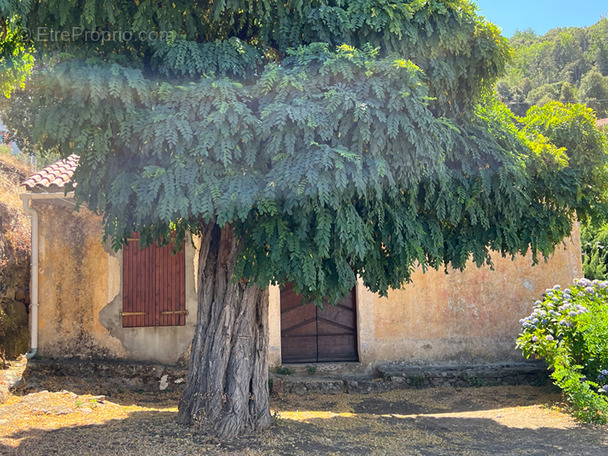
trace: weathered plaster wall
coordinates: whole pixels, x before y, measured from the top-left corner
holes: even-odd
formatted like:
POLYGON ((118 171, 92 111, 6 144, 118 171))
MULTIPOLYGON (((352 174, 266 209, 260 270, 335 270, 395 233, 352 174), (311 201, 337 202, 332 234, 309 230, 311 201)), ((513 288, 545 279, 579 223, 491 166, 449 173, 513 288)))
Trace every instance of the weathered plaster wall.
MULTIPOLYGON (((367 366, 381 361, 432 362, 494 361, 522 358, 514 349, 514 341, 519 331, 518 320, 529 313, 533 302, 545 289, 557 283, 565 285, 581 275, 580 242, 577 228, 564 247, 560 247, 549 261, 532 267, 530 257, 494 258, 495 271, 470 265, 465 271, 451 271, 447 275, 442 271, 415 272, 412 283, 399 290, 392 290, 385 299, 368 291, 359 280, 357 287, 358 350, 361 362, 367 366)), ((196 321, 197 304, 196 285, 197 254, 191 243, 186 242, 186 304, 189 314, 183 327, 122 328, 120 313, 122 305, 122 254, 112 252, 101 244, 102 231, 100 219, 84 209, 74 213, 72 201, 68 200, 34 201, 40 215, 40 295, 39 342, 40 355, 48 357, 83 357, 128 359, 172 364, 188 361, 188 352, 196 321)), ((280 313, 280 294, 277 287, 271 287, 269 302, 269 360, 271 367, 281 363, 280 313)))
POLYGON ((269 310, 268 314, 269 338, 269 352, 268 361, 270 366, 273 367, 281 365, 281 344, 280 299, 280 288, 277 286, 271 286, 269 289, 269 310))
POLYGON ((145 361, 161 362, 166 364, 187 363, 189 359, 188 349, 192 341, 196 322, 197 310, 197 297, 195 283, 195 264, 198 260, 191 242, 186 242, 185 247, 186 273, 185 283, 186 287, 186 308, 188 312, 185 326, 175 326, 132 328, 123 328, 120 313, 122 309, 122 251, 108 254, 109 271, 108 292, 108 305, 101 310, 99 318, 104 327, 110 330, 110 335, 120 340, 130 359, 145 361))
POLYGON ((544 290, 556 284, 569 285, 575 277, 582 277, 579 230, 577 226, 570 239, 560 246, 549 260, 531 267, 531 256, 519 256, 513 261, 509 258, 494 257, 494 272, 488 267, 478 268, 471 263, 463 272, 452 270, 448 273, 432 270, 425 273, 418 271, 414 274, 412 283, 399 290, 392 290, 385 299, 364 291, 373 302, 373 336, 369 337, 361 333, 360 345, 373 347, 360 352, 362 363, 369 363, 387 360, 396 360, 410 362, 459 362, 474 361, 521 360, 521 354, 514 349, 514 343, 520 329, 519 319, 529 314, 534 301, 539 298, 544 290))
POLYGON ((122 309, 122 252, 113 252, 101 242, 103 233, 100 218, 83 208, 76 213, 71 199, 36 201, 35 206, 40 216, 39 337, 39 352, 41 356, 56 358, 69 357, 128 359, 173 364, 186 361, 195 326, 197 302, 195 280, 195 250, 190 243, 186 242, 186 307, 189 312, 185 326, 168 327, 122 328, 120 313, 122 309))
POLYGON ((49 357, 125 358, 129 355, 118 339, 112 337, 98 319, 100 310, 107 305, 108 277, 108 255, 101 244, 102 232, 100 220, 85 209, 75 212, 73 202, 68 199, 57 200, 34 201, 34 207, 39 213, 39 355, 49 357))

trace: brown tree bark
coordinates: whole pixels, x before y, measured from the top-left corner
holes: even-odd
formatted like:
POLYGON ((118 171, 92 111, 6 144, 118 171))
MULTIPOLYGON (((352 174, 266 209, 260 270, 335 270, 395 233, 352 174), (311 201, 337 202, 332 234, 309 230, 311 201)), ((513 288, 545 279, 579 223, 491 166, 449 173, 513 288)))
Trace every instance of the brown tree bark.
POLYGON ((268 374, 268 332, 267 328, 268 310, 268 293, 257 286, 234 280, 233 274, 236 261, 241 248, 228 224, 222 230, 216 224, 210 224, 203 229, 199 255, 198 318, 191 350, 191 359, 187 385, 179 406, 178 421, 183 424, 197 425, 203 432, 225 439, 249 433, 269 427, 271 422, 269 407, 268 374))

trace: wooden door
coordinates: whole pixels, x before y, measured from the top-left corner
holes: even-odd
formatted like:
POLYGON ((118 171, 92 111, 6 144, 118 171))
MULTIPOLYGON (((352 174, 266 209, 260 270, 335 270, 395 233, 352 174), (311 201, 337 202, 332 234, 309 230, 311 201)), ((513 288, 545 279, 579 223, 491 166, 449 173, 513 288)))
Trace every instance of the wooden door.
POLYGON ((281 290, 281 341, 282 363, 289 363, 358 361, 356 319, 355 288, 335 306, 330 304, 325 304, 323 311, 310 302, 303 305, 302 296, 297 294, 294 290, 293 285, 289 284, 281 290))

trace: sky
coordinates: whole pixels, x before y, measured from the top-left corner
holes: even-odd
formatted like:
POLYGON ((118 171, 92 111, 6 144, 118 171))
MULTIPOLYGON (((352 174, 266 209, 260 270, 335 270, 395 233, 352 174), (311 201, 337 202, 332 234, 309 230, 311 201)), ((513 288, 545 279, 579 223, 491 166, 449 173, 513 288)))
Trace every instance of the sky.
POLYGON ((600 20, 602 16, 608 17, 608 0, 473 0, 480 8, 479 14, 486 17, 489 21, 501 27, 503 36, 510 38, 517 29, 522 30, 529 28, 533 29, 538 35, 543 35, 549 30, 556 27, 589 26, 600 20))

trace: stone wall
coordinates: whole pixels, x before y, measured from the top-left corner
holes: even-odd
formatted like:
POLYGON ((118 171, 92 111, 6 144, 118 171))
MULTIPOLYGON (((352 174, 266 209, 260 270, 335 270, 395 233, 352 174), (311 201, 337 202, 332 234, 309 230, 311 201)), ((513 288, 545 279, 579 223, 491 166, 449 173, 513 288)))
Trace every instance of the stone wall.
POLYGON ((29 332, 28 325, 30 262, 29 229, 27 234, 15 234, 16 224, 18 220, 13 210, 0 202, 0 365, 3 359, 13 359, 29 350, 29 332))
POLYGON ((11 157, 0 156, 0 366, 4 358, 13 359, 29 350, 28 314, 29 302, 30 258, 30 221, 22 206, 19 196, 19 185, 29 171, 28 167, 20 163, 11 157))

